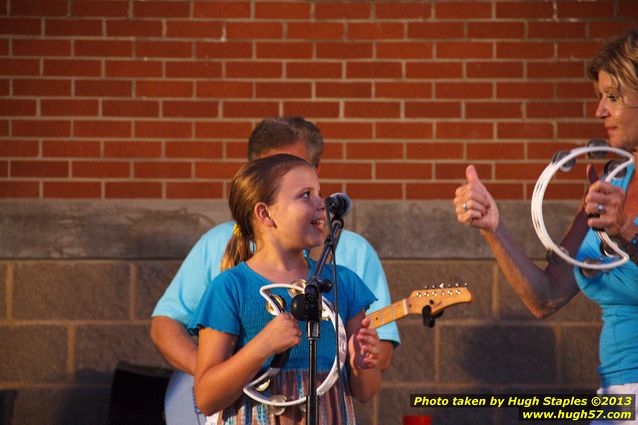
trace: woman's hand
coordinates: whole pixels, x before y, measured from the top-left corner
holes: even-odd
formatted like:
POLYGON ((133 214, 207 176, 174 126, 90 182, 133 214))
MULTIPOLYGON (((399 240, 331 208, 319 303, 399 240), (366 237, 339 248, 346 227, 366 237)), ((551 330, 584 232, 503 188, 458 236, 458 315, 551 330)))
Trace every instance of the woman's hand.
POLYGON ((455 193, 455 197, 453 201, 457 218, 459 222, 465 225, 493 231, 496 230, 499 223, 500 215, 494 199, 486 188, 481 182, 478 176, 474 165, 469 165, 466 169, 466 175, 467 183, 457 188, 455 193))
POLYGON ((588 226, 597 229, 602 229, 611 236, 618 236, 628 222, 628 216, 625 211, 624 207, 625 199, 625 192, 622 188, 614 186, 607 182, 598 180, 591 185, 584 199, 584 207, 585 211, 590 217, 587 222, 588 226))
POLYGON ((259 339, 259 343, 263 346, 263 350, 271 355, 275 355, 285 351, 299 343, 301 338, 301 330, 297 321, 290 313, 284 313, 277 316, 268 323, 257 336, 259 339))
POLYGON ((361 323, 361 328, 350 338, 348 347, 352 361, 352 366, 357 369, 369 369, 377 366, 379 355, 379 346, 380 342, 376 329, 370 329, 371 319, 366 317, 361 323))

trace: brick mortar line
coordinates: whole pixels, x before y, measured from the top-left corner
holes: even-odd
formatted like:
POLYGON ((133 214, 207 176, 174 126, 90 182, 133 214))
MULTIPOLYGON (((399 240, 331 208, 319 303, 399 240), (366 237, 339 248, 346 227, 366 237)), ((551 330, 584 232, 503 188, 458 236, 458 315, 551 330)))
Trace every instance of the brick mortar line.
POLYGON ((0 264, 13 262, 20 263, 42 263, 46 262, 55 263, 74 263, 89 264, 93 263, 104 264, 122 263, 141 262, 152 262, 183 261, 184 257, 159 257, 155 258, 143 257, 129 257, 125 258, 119 257, 108 258, 98 257, 80 257, 52 258, 51 257, 43 258, 0 258, 0 264))
POLYGON ((54 258, 49 257, 45 258, 22 258, 18 259, 10 258, 0 258, 0 264, 6 263, 9 267, 15 264, 44 263, 78 263, 84 265, 102 265, 134 263, 143 263, 166 262, 177 261, 181 262, 184 258, 123 258, 91 258, 87 257, 77 258, 54 258))
MULTIPOLYGON (((532 318, 526 319, 491 320, 484 318, 462 319, 452 319, 446 320, 444 317, 443 320, 437 322, 437 327, 451 327, 466 326, 470 327, 475 326, 490 326, 515 327, 520 326, 540 328, 553 328, 558 325, 565 327, 576 328, 584 328, 590 326, 601 327, 601 321, 568 321, 564 320, 558 321, 544 321, 532 318)), ((417 318, 401 320, 401 322, 413 325, 420 324, 417 318)))
MULTIPOLYGON (((60 263, 85 265, 98 264, 111 264, 116 265, 130 263, 143 263, 148 264, 153 263, 176 262, 183 262, 184 256, 178 257, 161 257, 156 258, 140 257, 128 257, 124 258, 120 257, 106 258, 101 257, 81 258, 75 257, 59 258, 55 259, 49 258, 0 258, 0 264, 6 263, 9 264, 15 263, 28 265, 31 263, 36 264, 49 263, 56 264, 60 263)), ((410 259, 390 257, 384 257, 380 259, 384 265, 400 265, 401 262, 412 264, 432 264, 439 265, 443 264, 472 263, 483 263, 495 261, 493 259, 451 258, 418 258, 410 259)), ((347 228, 351 230, 355 230, 354 225, 347 228)), ((531 260, 538 261, 543 261, 541 258, 531 260)), ((439 282, 433 281, 427 283, 434 284, 439 282)))
POLYGON ((491 311, 492 315, 496 320, 500 321, 501 317, 500 312, 500 302, 499 279, 499 269, 498 265, 495 260, 492 265, 491 293, 492 297, 492 302, 491 311))
MULTIPOLYGON (((469 263, 495 263, 497 268, 498 266, 494 257, 486 258, 469 257, 467 258, 451 257, 449 256, 442 258, 405 257, 398 258, 394 257, 380 257, 383 263, 398 265, 401 263, 411 264, 418 263, 432 263, 451 264, 460 262, 469 263)), ((545 257, 531 257, 530 259, 535 262, 545 262, 547 261, 545 257)), ((419 201, 405 201, 408 202, 413 202, 417 203, 422 202, 439 202, 443 200, 427 200, 423 201, 417 200, 419 201)), ((518 201, 505 200, 498 203, 502 204, 505 202, 516 202, 518 201)), ((529 200, 520 200, 520 202, 529 202, 529 200)), ((372 200, 364 200, 368 202, 372 200)), ((385 201, 383 200, 375 200, 378 201, 385 201)))
POLYGON ((35 383, 20 381, 9 381, 0 383, 0 391, 5 390, 17 389, 20 390, 45 389, 67 389, 90 388, 98 389, 99 388, 109 389, 111 387, 111 383, 103 384, 94 384, 79 382, 42 383, 35 383))
POLYGON ((379 410, 379 405, 380 403, 378 395, 379 394, 375 395, 375 396, 372 401, 372 421, 373 419, 372 425, 380 425, 378 424, 379 410))
POLYGON ((555 366, 556 366, 554 378, 556 382, 564 382, 563 363, 561 355, 566 348, 562 346, 564 342, 562 329, 559 325, 554 328, 555 340, 555 366))
POLYGON ((13 263, 9 262, 7 266, 6 275, 6 295, 5 303, 6 309, 6 316, 8 321, 11 322, 13 318, 13 304, 14 284, 13 263))
POLYGON ((77 338, 77 327, 74 325, 69 325, 67 328, 67 360, 66 364, 67 372, 68 377, 73 377, 76 371, 75 364, 75 350, 77 338))
POLYGON ((129 266, 129 318, 132 322, 136 320, 135 308, 136 304, 136 290, 137 272, 137 268, 136 264, 132 263, 129 266))
MULTIPOLYGON (((412 389, 415 387, 423 387, 425 392, 430 390, 437 393, 451 392, 461 390, 475 389, 476 387, 485 388, 493 390, 500 390, 506 387, 512 387, 514 384, 506 383, 493 383, 485 384, 479 381, 462 381, 450 383, 452 381, 442 382, 429 382, 425 385, 420 381, 408 382, 404 381, 398 382, 383 381, 382 385, 382 389, 412 389)), ((515 383, 517 389, 522 390, 537 390, 545 392, 553 389, 558 390, 565 390, 565 384, 558 383, 544 384, 525 384, 515 383)), ((590 387, 593 391, 601 385, 597 380, 590 382, 579 382, 569 385, 572 387, 590 387)), ((418 388, 414 391, 420 391, 418 388)))
POLYGON ((434 349, 434 382, 439 383, 441 379, 441 343, 440 328, 435 326, 433 342, 434 344, 433 351, 434 349))
POLYGON ((150 325, 150 318, 148 319, 125 320, 107 319, 103 321, 95 320, 84 320, 62 319, 41 319, 31 320, 25 319, 0 321, 0 326, 16 327, 23 326, 47 326, 45 325, 54 326, 73 326, 77 327, 82 326, 111 326, 134 325, 150 325))

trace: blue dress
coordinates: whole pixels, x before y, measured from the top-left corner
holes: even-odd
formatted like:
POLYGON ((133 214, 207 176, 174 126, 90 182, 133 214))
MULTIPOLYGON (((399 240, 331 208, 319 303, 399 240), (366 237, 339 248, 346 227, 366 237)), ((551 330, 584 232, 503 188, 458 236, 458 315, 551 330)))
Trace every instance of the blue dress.
MULTIPOLYGON (((236 352, 254 338, 273 317, 265 308, 265 300, 259 293, 260 287, 273 283, 255 272, 244 262, 220 274, 207 289, 188 329, 195 335, 200 327, 206 327, 237 336, 236 352)), ((308 376, 308 344, 305 325, 301 323, 302 336, 301 343, 291 349, 288 360, 282 370, 263 394, 267 397, 282 394, 289 400, 301 397, 307 393, 306 384, 308 376)), ((262 425, 278 423, 283 424, 296 424, 303 420, 304 415, 298 407, 287 408, 283 415, 276 417, 265 406, 244 395, 237 402, 225 409, 220 416, 219 423, 262 425)), ((339 302, 339 313, 344 323, 368 307, 376 298, 355 273, 344 267, 337 266, 339 302)), ((321 321, 320 338, 317 345, 317 358, 318 384, 327 376, 335 358, 335 331, 330 321, 321 321)), ((341 423, 338 399, 339 381, 319 401, 319 422, 326 425, 341 423)), ((347 390, 345 424, 354 424, 353 407, 346 381, 344 386, 347 390)), ((291 298, 285 289, 271 291, 281 296, 290 310, 291 298)), ((321 278, 332 280, 332 266, 325 265, 321 278)), ((324 296, 334 305, 334 288, 324 296)), ((270 358, 262 366, 259 375, 268 368, 270 358)), ((315 262, 308 260, 312 274, 315 262)))
MULTIPOLYGON (((599 349, 600 365, 598 369, 602 380, 602 387, 638 382, 638 266, 631 261, 623 265, 591 278, 585 277, 578 268, 574 269, 575 278, 582 292, 601 307, 603 326, 600 337, 599 349)), ((612 261, 601 254, 600 240, 590 228, 575 258, 581 261, 587 258, 600 259, 605 262, 612 261)), ((612 184, 626 189, 635 170, 633 165, 627 168, 626 176, 621 180, 613 181, 612 184)))

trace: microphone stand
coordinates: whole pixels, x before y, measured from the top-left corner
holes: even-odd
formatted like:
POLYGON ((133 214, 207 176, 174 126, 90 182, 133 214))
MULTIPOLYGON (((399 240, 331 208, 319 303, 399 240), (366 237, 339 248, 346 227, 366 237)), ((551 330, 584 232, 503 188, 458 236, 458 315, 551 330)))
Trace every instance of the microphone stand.
POLYGON ((339 234, 343 227, 343 221, 341 217, 335 216, 329 220, 330 231, 324 243, 324 247, 320 258, 312 274, 307 281, 304 291, 304 307, 301 315, 306 317, 297 320, 307 320, 307 338, 309 342, 309 392, 307 397, 306 420, 306 425, 316 425, 318 421, 317 371, 317 342, 320 336, 320 325, 322 308, 321 293, 330 291, 332 284, 328 281, 322 282, 319 278, 331 251, 334 253, 338 240, 339 234))

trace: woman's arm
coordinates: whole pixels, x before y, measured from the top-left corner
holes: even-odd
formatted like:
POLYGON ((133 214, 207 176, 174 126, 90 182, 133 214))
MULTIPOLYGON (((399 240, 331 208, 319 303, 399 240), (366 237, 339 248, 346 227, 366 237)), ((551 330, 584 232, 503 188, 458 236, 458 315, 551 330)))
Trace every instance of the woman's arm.
POLYGON ((297 321, 287 314, 282 314, 270 321, 263 330, 238 351, 234 353, 237 340, 237 336, 207 328, 200 330, 197 362, 195 372, 195 397, 198 406, 203 413, 208 415, 228 407, 242 395, 243 387, 252 380, 259 370, 269 357, 284 351, 299 343, 301 332, 297 321))
MULTIPOLYGON (((500 219, 498 208, 492 196, 479 179, 474 166, 470 164, 466 171, 467 183, 456 190, 454 203, 458 221, 468 226, 480 228, 483 237, 487 242, 508 282, 527 307, 535 316, 540 318, 548 316, 558 310, 579 292, 571 264, 562 261, 555 264, 550 263, 544 270, 538 267, 513 241, 500 219)), ((574 256, 588 230, 586 214, 581 207, 561 244, 565 248, 574 256)))
MULTIPOLYGON (((515 292, 534 316, 541 318, 547 317, 560 309, 579 292, 573 272, 573 266, 561 260, 555 264, 549 263, 545 270, 539 267, 523 253, 513 241, 503 225, 500 221, 495 230, 481 229, 481 233, 490 247, 501 270, 515 292)), ((561 244, 561 246, 569 251, 570 256, 574 256, 587 230, 586 221, 588 217, 580 210, 561 244)))
POLYGON ((365 402, 373 398, 380 388, 381 382, 381 374, 378 364, 380 351, 379 344, 379 340, 376 330, 369 328, 371 322, 369 318, 365 318, 365 311, 361 312, 346 322, 346 330, 348 337, 349 363, 348 361, 349 380, 351 391, 354 398, 361 402, 365 402))

